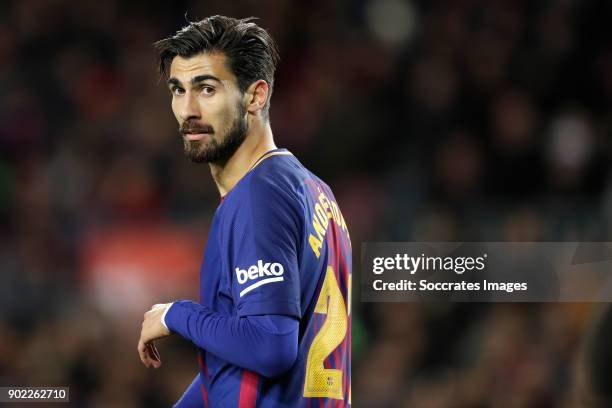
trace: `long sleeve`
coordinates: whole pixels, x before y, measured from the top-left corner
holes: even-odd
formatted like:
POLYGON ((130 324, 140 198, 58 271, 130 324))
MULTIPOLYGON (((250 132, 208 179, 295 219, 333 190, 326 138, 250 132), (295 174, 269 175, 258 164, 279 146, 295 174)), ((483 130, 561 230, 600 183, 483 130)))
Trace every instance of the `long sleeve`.
POLYGON ((197 303, 185 300, 181 300, 173 303, 167 311, 164 319, 168 329, 191 341, 197 346, 226 360, 231 363, 258 373, 266 377, 275 377, 287 371, 293 364, 297 356, 299 321, 294 317, 279 315, 229 316, 215 312, 197 303))

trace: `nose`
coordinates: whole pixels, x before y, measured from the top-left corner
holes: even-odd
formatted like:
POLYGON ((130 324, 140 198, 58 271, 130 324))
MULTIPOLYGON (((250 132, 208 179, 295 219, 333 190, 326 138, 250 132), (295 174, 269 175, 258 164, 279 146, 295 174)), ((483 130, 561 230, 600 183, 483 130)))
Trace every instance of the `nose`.
POLYGON ((187 92, 184 96, 177 101, 177 113, 182 122, 191 119, 201 119, 201 113, 197 102, 196 97, 193 93, 187 92))

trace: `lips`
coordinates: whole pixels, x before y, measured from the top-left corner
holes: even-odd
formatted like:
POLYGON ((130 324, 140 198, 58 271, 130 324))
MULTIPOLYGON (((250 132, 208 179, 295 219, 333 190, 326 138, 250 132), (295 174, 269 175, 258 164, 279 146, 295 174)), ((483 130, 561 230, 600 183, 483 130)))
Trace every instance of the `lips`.
POLYGON ((196 141, 201 140, 205 137, 211 133, 185 133, 185 138, 190 141, 196 141))
POLYGON ((182 132, 185 138, 190 141, 194 141, 203 139, 207 135, 209 135, 213 133, 202 129, 191 129, 186 131, 182 132))

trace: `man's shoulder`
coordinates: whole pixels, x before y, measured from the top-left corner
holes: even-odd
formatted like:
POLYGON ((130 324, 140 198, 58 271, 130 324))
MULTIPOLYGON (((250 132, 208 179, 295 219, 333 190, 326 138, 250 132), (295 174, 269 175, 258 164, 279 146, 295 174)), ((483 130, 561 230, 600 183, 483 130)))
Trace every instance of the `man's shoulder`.
POLYGON ((294 196, 298 196, 304 182, 313 175, 290 153, 286 151, 280 154, 269 157, 257 164, 248 175, 248 182, 246 186, 251 196, 269 193, 284 193, 294 196))
POLYGON ((333 199, 333 192, 330 186, 319 177, 308 169, 293 155, 272 157, 260 163, 251 173, 248 187, 250 190, 250 195, 265 198, 270 196, 274 196, 296 200, 304 204, 308 197, 318 197, 322 192, 331 199, 333 199))
POLYGON ((318 191, 331 191, 323 181, 307 169, 295 156, 283 149, 281 154, 272 155, 257 163, 239 184, 234 192, 230 196, 231 205, 236 211, 255 206, 266 206, 270 212, 279 206, 289 205, 295 209, 302 208, 307 205, 306 200, 318 191))
POLYGON ((268 229, 273 225, 278 226, 282 225, 295 227, 296 231, 300 230, 305 206, 305 200, 303 182, 305 169, 300 171, 299 162, 286 160, 290 157, 272 157, 259 164, 249 172, 229 194, 222 204, 223 216, 227 225, 249 225, 253 222, 258 223, 259 227, 263 227, 262 222, 268 229))

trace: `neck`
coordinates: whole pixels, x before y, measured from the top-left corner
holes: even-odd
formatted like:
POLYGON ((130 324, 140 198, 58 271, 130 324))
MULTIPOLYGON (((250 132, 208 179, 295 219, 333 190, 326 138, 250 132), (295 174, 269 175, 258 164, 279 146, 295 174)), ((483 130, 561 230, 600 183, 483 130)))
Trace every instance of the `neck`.
POLYGON ((210 163, 211 173, 221 196, 225 196, 240 180, 251 168, 255 163, 257 159, 267 152, 276 148, 273 139, 271 128, 269 122, 263 122, 253 121, 250 127, 247 136, 242 144, 230 158, 228 161, 222 164, 214 163, 210 163))

